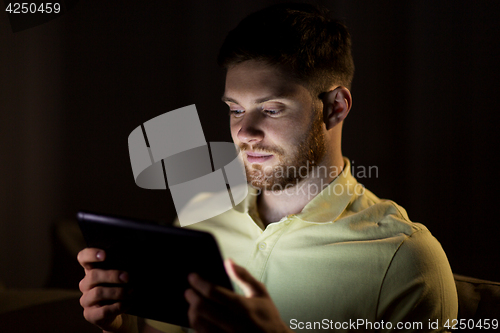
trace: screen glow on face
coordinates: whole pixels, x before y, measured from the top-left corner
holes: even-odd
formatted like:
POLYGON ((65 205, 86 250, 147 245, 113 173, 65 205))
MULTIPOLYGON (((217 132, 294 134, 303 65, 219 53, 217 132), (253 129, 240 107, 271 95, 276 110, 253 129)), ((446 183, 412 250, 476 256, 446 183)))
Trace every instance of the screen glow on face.
POLYGON ((321 162, 326 152, 322 118, 314 106, 311 95, 305 87, 285 77, 280 70, 264 63, 251 60, 235 65, 229 69, 226 78, 226 86, 225 93, 222 99, 229 107, 231 133, 234 141, 243 152, 242 156, 249 182, 254 187, 269 190, 280 190, 288 186, 297 184, 302 179, 306 177, 308 172, 297 172, 303 167, 311 168, 321 162))

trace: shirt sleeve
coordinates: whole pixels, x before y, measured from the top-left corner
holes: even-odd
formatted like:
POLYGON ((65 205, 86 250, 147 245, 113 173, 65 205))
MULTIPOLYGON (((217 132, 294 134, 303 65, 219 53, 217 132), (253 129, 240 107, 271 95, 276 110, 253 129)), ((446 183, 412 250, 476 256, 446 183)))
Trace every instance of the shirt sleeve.
POLYGON ((394 255, 387 271, 381 287, 377 311, 378 321, 391 322, 392 330, 386 324, 384 332, 445 332, 449 330, 443 325, 450 325, 452 320, 457 318, 458 308, 458 301, 456 288, 451 269, 446 256, 439 242, 424 228, 415 232, 403 241, 394 255))

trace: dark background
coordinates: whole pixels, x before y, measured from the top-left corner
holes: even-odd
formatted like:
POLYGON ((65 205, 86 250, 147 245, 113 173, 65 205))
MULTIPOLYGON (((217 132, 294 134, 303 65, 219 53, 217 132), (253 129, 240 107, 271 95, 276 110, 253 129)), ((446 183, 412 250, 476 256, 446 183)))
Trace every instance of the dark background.
MULTIPOLYGON (((224 73, 216 64, 217 51, 226 35, 245 15, 278 1, 89 1, 79 1, 67 14, 45 24, 15 33, 11 30, 5 11, 0 14, 0 280, 9 287, 37 287, 46 285, 51 273, 52 249, 51 227, 58 221, 73 218, 77 210, 82 209, 169 221, 176 215, 168 191, 143 190, 135 185, 129 161, 127 138, 131 131, 145 121, 171 110, 196 103, 207 141, 230 141, 226 106, 220 100, 223 91, 224 73)), ((443 245, 455 273, 500 281, 498 233, 498 152, 499 72, 500 2, 496 1, 313 1, 331 8, 332 16, 343 21, 351 31, 356 69, 352 90, 353 107, 344 127, 343 152, 357 166, 377 166, 379 176, 358 180, 380 197, 392 199, 407 209, 411 219, 425 224, 443 245)))

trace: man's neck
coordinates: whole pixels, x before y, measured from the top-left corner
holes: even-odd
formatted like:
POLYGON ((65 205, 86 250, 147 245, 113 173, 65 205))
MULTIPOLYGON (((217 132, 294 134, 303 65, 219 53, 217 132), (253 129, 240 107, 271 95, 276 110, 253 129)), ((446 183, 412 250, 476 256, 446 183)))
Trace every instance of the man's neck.
POLYGON ((270 223, 279 221, 282 218, 291 214, 299 214, 307 204, 327 186, 341 173, 344 167, 344 162, 341 156, 335 162, 324 165, 316 166, 314 170, 305 178, 296 185, 285 190, 281 191, 263 191, 257 199, 257 209, 260 217, 265 227, 270 223))

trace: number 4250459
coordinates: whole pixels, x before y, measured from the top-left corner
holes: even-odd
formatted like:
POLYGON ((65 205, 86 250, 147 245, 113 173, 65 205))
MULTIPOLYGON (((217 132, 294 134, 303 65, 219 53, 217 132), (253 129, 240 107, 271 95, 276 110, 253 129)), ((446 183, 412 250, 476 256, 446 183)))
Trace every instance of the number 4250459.
POLYGON ((458 320, 456 319, 450 320, 448 319, 443 326, 449 329, 472 329, 476 330, 481 329, 487 330, 491 329, 496 330, 499 328, 499 319, 480 319, 476 320, 472 319, 462 319, 458 320))
POLYGON ((61 7, 60 3, 43 3, 39 4, 35 3, 9 3, 5 11, 13 14, 34 13, 48 13, 46 14, 54 13, 58 13, 61 11, 61 7))

